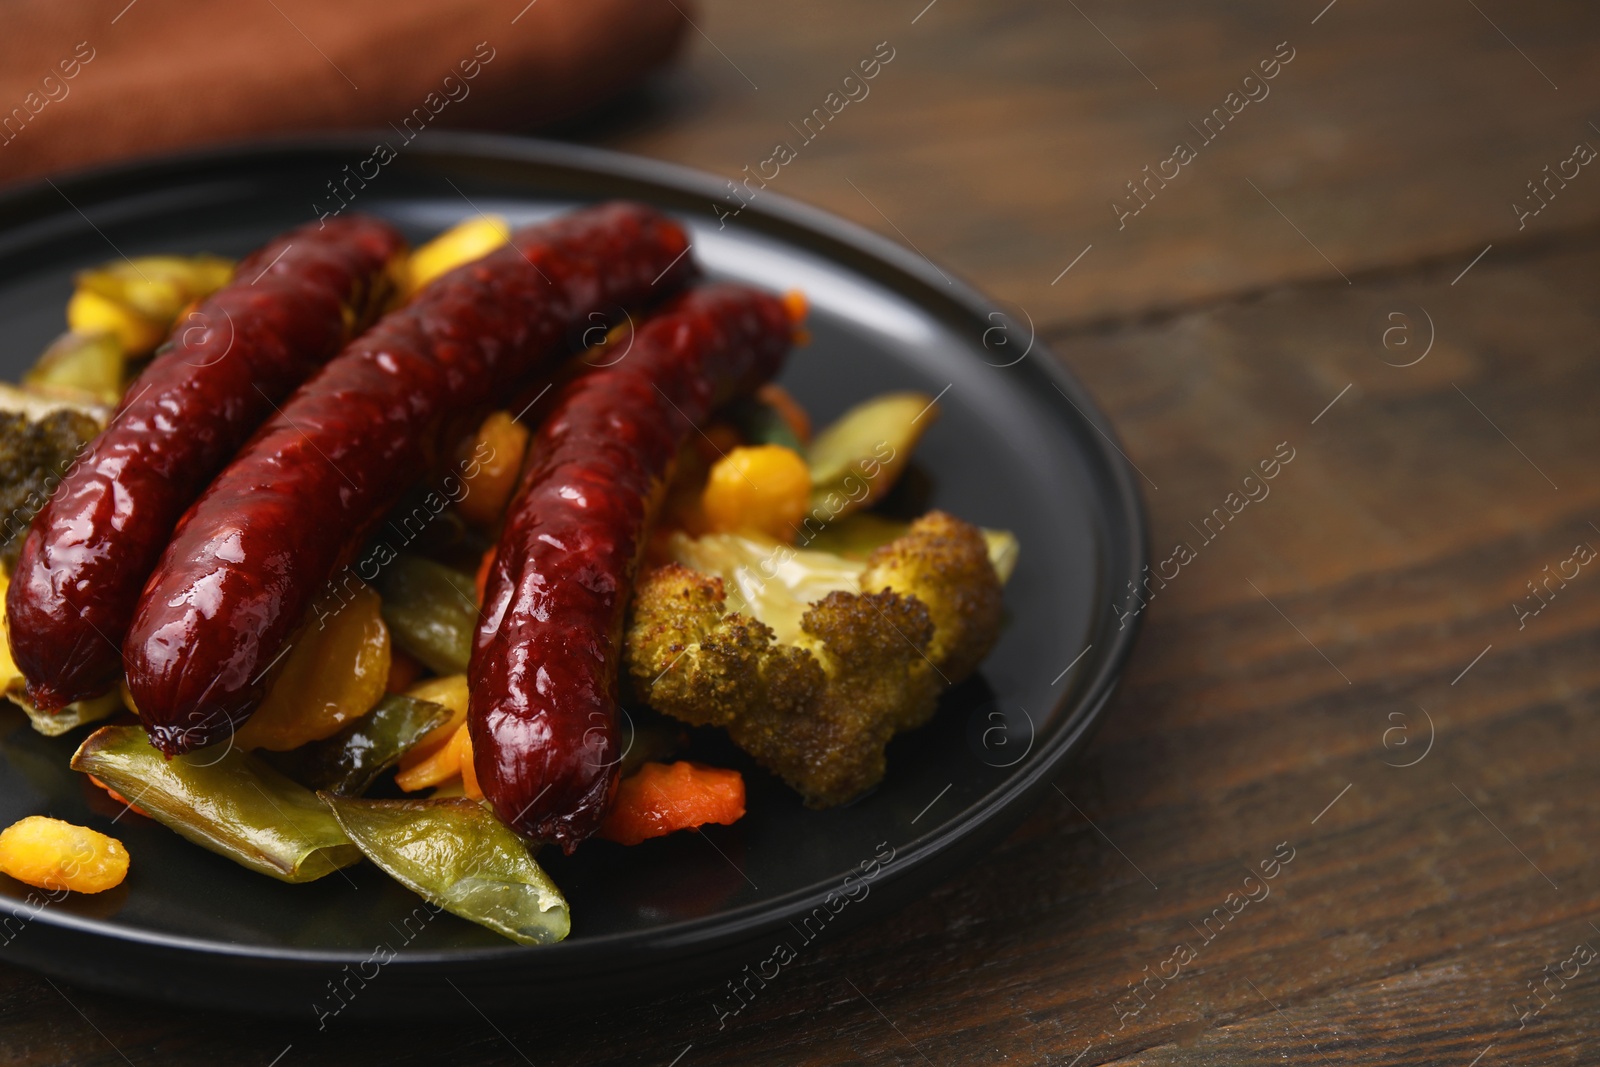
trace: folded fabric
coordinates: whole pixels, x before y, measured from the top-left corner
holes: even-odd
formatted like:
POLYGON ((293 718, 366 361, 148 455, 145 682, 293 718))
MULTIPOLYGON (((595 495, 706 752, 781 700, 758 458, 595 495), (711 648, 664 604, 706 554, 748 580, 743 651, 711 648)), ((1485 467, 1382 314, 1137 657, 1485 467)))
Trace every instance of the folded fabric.
POLYGON ((435 125, 524 131, 579 111, 631 86, 670 58, 689 23, 689 0, 251 0, 229 3, 186 3, 175 0, 10 0, 0 38, 0 183, 119 158, 262 135, 340 129, 392 127, 403 133, 435 125))

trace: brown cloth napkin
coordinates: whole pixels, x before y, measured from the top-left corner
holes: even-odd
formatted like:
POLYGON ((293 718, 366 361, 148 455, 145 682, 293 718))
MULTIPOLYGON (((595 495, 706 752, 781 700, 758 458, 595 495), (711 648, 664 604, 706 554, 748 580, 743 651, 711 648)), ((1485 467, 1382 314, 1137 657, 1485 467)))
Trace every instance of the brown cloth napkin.
POLYGON ((689 0, 289 0, 7 0, 0 32, 0 183, 92 163, 259 135, 369 127, 409 130, 448 126, 524 130, 573 114, 627 88, 670 58, 689 23, 689 0))

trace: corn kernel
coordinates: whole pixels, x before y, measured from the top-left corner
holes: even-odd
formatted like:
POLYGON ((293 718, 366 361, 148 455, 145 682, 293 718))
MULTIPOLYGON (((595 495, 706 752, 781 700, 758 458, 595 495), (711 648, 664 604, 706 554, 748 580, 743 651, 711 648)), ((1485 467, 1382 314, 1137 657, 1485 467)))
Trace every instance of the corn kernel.
POLYGON ((29 885, 50 890, 63 889, 85 893, 97 893, 115 887, 125 879, 129 865, 129 855, 120 841, 88 828, 42 816, 29 816, 0 832, 0 871, 29 885))

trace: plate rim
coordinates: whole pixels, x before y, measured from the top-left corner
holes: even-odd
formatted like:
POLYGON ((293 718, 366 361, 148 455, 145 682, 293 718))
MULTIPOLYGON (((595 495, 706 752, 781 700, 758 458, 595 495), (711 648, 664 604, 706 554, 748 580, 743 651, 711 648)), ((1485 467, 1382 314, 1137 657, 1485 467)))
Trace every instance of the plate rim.
MULTIPOLYGON (((1113 634, 1092 678, 1066 690, 1052 703, 1052 714, 1066 716, 1063 728, 1011 774, 950 819, 899 847, 872 884, 887 888, 964 846, 989 823, 1026 810, 1100 725, 1142 628, 1141 612, 1113 634)), ((746 941, 820 905, 837 889, 839 875, 832 880, 710 915, 539 946, 505 945, 401 950, 389 965, 414 970, 444 966, 547 963, 554 968, 631 949, 657 951, 746 941)), ((135 179, 141 191, 152 181, 244 166, 289 156, 364 151, 388 133, 377 129, 254 138, 74 169, 0 187, 0 237, 64 211, 30 212, 30 203, 54 201, 82 214, 79 203, 67 194, 135 179)), ((404 147, 410 161, 511 163, 619 178, 656 190, 730 204, 722 194, 729 180, 680 164, 593 146, 510 134, 431 129, 404 147)), ((938 303, 977 323, 1010 313, 956 273, 863 226, 780 193, 766 191, 742 207, 756 228, 783 241, 774 231, 799 231, 905 277, 938 303)), ((1136 583, 1148 554, 1148 522, 1142 492, 1111 423, 1080 381, 1044 343, 1035 336, 1033 365, 1066 399, 1086 431, 1082 438, 1110 492, 1092 494, 1098 504, 1118 506, 1101 521, 1129 545, 1127 572, 1105 574, 1107 590, 1121 589, 1123 578, 1136 583)), ((89 918, 0 896, 0 914, 117 942, 231 960, 340 966, 367 959, 365 951, 238 943, 117 926, 114 919, 89 918)), ((1090 633, 1101 633, 1113 611, 1108 602, 1090 613, 1090 633)), ((806 249, 839 263, 839 257, 806 249)))

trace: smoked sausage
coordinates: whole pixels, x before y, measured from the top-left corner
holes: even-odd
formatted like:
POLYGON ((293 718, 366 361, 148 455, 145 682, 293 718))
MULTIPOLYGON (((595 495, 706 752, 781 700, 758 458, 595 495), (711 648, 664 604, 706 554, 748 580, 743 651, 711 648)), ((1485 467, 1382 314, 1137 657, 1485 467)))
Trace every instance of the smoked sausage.
POLYGON ((27 681, 28 700, 49 711, 105 691, 122 670, 122 645, 142 589, 182 513, 286 396, 376 317, 394 290, 390 273, 407 247, 401 233, 381 220, 352 216, 287 232, 239 263, 232 280, 178 324, 170 341, 129 387, 109 426, 73 464, 26 534, 6 599, 12 652, 27 681))
POLYGON ((568 852, 598 827, 614 793, 620 757, 616 697, 624 616, 650 521, 678 450, 718 407, 764 383, 778 371, 790 346, 793 326, 781 300, 745 286, 718 283, 689 291, 640 327, 625 358, 575 379, 559 394, 534 440, 491 567, 469 669, 469 732, 478 782, 502 821, 532 840, 558 842, 568 852))

